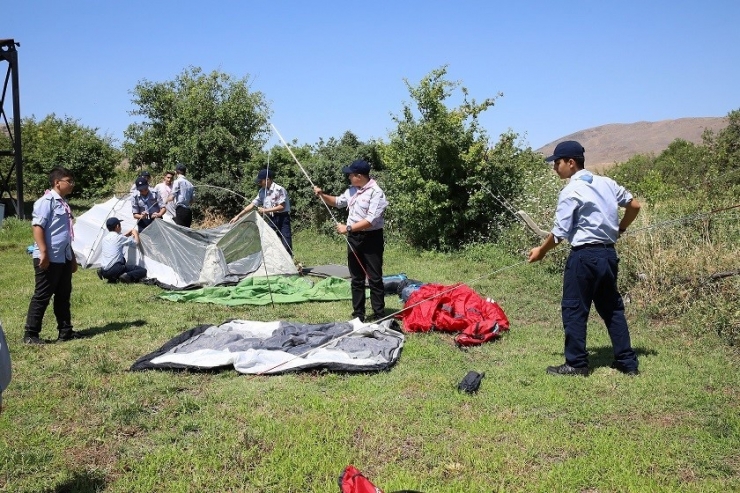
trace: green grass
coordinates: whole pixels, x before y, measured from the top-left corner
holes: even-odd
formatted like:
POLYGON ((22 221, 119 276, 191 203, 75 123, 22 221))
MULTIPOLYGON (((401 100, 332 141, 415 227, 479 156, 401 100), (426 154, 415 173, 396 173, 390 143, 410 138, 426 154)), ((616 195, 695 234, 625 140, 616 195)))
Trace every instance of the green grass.
MULTIPOLYGON (((93 337, 44 347, 31 347, 20 344, 26 311, 33 288, 31 261, 24 248, 31 243, 29 224, 8 218, 0 232, 0 314, 13 357, 14 379, 4 396, 5 410, 0 416, 0 491, 5 492, 337 492, 336 477, 351 462, 385 491, 412 489, 428 492, 540 491, 547 492, 740 491, 740 380, 737 353, 711 333, 697 334, 676 323, 657 323, 631 304, 628 309, 633 341, 640 357, 642 375, 631 379, 608 368, 612 358, 608 337, 598 317, 591 320, 589 340, 593 373, 588 379, 546 376, 544 366, 562 363, 562 331, 559 314, 560 276, 544 264, 528 265, 489 246, 453 255, 417 252, 393 245, 386 250, 385 274, 403 273, 418 280, 448 284, 465 281, 481 294, 496 299, 510 318, 512 330, 496 342, 464 350, 456 348, 450 334, 408 334, 399 363, 388 372, 365 374, 304 373, 265 377, 244 376, 233 372, 127 372, 132 362, 182 331, 203 323, 219 323, 231 318, 317 322, 348 319, 350 302, 238 307, 167 302, 157 298, 158 287, 104 284, 89 269, 75 273, 72 305, 74 327, 93 337), (478 395, 459 394, 455 386, 469 369, 486 372, 478 395)), ((297 258, 307 265, 345 262, 345 243, 300 232, 294 240, 297 258)), ((55 337, 52 310, 47 311, 42 337, 55 337)), ((388 296, 388 308, 401 308, 397 298, 388 296)))

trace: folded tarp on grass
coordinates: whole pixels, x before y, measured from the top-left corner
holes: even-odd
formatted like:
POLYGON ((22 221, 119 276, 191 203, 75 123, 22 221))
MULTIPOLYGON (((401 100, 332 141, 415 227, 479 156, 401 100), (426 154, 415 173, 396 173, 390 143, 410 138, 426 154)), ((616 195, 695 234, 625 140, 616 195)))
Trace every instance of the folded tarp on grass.
POLYGON ((253 277, 244 279, 234 286, 222 287, 209 287, 187 291, 178 291, 161 293, 158 297, 172 301, 210 303, 234 306, 247 304, 254 305, 267 305, 273 303, 297 303, 313 301, 335 301, 351 299, 351 287, 349 281, 334 277, 323 279, 315 283, 303 277, 283 276, 275 276, 268 279, 264 277, 253 277))
POLYGON ((322 324, 306 324, 283 321, 264 322, 239 320, 229 321, 218 326, 199 326, 184 332, 171 340, 159 349, 138 359, 131 367, 132 371, 152 369, 177 369, 208 370, 232 366, 238 372, 248 374, 276 374, 303 370, 326 369, 333 371, 356 372, 378 371, 387 369, 397 362, 404 342, 404 334, 391 328, 393 321, 385 321, 378 324, 364 324, 356 319, 348 322, 334 322, 322 324))

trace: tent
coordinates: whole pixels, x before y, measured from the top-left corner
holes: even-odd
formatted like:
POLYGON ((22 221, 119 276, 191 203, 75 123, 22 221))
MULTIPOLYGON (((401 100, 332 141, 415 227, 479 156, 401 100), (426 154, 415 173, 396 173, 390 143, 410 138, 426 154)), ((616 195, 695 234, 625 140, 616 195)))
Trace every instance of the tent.
MULTIPOLYGON (((136 221, 132 216, 131 194, 118 198, 114 196, 105 202, 96 205, 75 219, 74 228, 74 235, 72 246, 78 262, 83 268, 99 266, 96 262, 100 256, 100 243, 107 230, 105 226, 106 219, 110 217, 116 217, 122 220, 122 231, 126 232, 136 226, 136 221)), ((128 259, 132 263, 137 263, 138 257, 128 259)))
POLYGON ((232 320, 217 326, 203 325, 187 330, 169 341, 157 350, 140 358, 132 365, 131 370, 170 369, 208 370, 230 367, 243 374, 278 374, 288 372, 323 369, 332 371, 355 372, 379 371, 388 369, 398 361, 404 341, 404 334, 392 327, 397 327, 394 321, 387 320, 377 324, 365 324, 356 319, 348 322, 332 322, 321 324, 307 324, 285 321, 262 322, 258 321, 232 320))
MULTIPOLYGON (((235 223, 206 229, 192 229, 162 220, 156 220, 143 230, 140 236, 141 243, 139 248, 130 247, 126 255, 127 263, 143 266, 147 269, 147 276, 159 285, 168 289, 184 289, 207 286, 234 284, 247 277, 256 276, 293 275, 298 273, 292 259, 276 234, 254 210, 235 223)), ((100 267, 99 262, 102 238, 106 234, 105 219, 114 216, 123 220, 122 230, 126 231, 136 226, 131 213, 130 196, 120 199, 113 198, 102 204, 98 204, 77 219, 74 228, 73 248, 80 264, 84 267, 100 267)))

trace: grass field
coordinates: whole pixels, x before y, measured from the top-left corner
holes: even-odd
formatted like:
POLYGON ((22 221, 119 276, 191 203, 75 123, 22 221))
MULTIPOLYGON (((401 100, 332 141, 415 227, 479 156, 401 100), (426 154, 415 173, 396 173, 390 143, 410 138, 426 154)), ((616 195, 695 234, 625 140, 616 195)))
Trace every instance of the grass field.
MULTIPOLYGON (((385 274, 406 273, 410 278, 447 284, 466 282, 480 294, 497 300, 511 320, 511 330, 498 341, 465 350, 457 349, 448 333, 408 334, 400 360, 390 371, 370 374, 303 373, 264 377, 243 376, 235 372, 128 372, 131 363, 179 333, 202 323, 219 323, 231 318, 315 322, 346 320, 351 311, 349 302, 243 307, 174 303, 158 299, 159 287, 103 284, 90 269, 74 274, 73 322, 88 338, 40 347, 22 345, 23 325, 33 285, 31 261, 24 248, 32 242, 29 224, 8 218, 0 231, 0 315, 13 358, 13 381, 4 396, 5 410, 0 416, 0 492, 338 492, 337 476, 351 462, 386 492, 408 488, 425 492, 740 492, 740 357, 711 333, 697 334, 674 322, 657 323, 629 304, 627 312, 642 374, 632 379, 609 368, 612 358, 609 340, 598 317, 591 319, 589 341, 593 374, 587 378, 551 377, 544 372, 546 365, 562 363, 563 338, 559 312, 560 275, 546 263, 530 265, 488 246, 457 255, 421 253, 390 245, 386 253, 385 274), (486 373, 478 395, 459 394, 455 387, 469 369, 486 373)), ((344 243, 302 232, 293 239, 297 257, 305 266, 345 262, 344 243)), ((53 314, 48 310, 42 337, 55 338, 53 314)), ((388 296, 388 308, 400 309, 398 299, 388 296)))

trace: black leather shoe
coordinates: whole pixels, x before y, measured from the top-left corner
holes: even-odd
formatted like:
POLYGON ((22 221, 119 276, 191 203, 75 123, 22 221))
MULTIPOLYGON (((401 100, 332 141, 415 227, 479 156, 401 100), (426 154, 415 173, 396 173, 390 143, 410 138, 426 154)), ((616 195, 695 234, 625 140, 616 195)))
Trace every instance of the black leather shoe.
POLYGON ((124 273, 119 277, 119 281, 123 283, 132 283, 133 281, 133 279, 131 279, 128 273, 124 273))
POLYGON ((639 370, 637 369, 627 369, 622 365, 616 361, 611 364, 611 368, 615 369, 624 374, 628 376, 634 377, 639 375, 639 370))
POLYGON ((57 340, 63 342, 82 338, 82 335, 78 332, 70 329, 70 330, 59 332, 58 338, 57 340))
POLYGON ((103 274, 102 275, 103 270, 102 268, 98 268, 96 272, 99 279, 102 280, 104 279, 103 274))
POLYGON ((31 336, 27 335, 23 337, 23 342, 24 344, 33 345, 42 345, 46 344, 46 342, 38 337, 39 336, 31 336))
POLYGON ((548 366, 546 370, 548 374, 555 375, 578 376, 589 376, 589 367, 579 368, 575 368, 571 366, 566 363, 559 366, 548 366))

